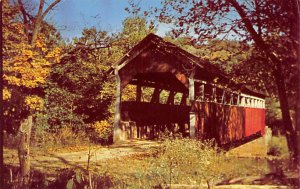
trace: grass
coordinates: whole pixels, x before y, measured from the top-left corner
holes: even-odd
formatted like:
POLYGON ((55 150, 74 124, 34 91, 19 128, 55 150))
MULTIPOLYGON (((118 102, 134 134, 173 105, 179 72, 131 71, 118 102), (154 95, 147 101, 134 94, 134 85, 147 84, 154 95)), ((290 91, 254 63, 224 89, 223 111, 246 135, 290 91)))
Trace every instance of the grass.
POLYGON ((279 157, 284 158, 288 157, 289 155, 288 147, 286 137, 281 135, 277 136, 273 136, 271 139, 270 143, 268 147, 268 155, 275 156, 279 157))
MULTIPOLYGON (((52 188, 64 186, 71 180, 78 177, 73 175, 79 174, 83 181, 83 185, 89 186, 89 176, 88 172, 91 173, 91 178, 94 188, 152 188, 156 186, 180 184, 193 185, 204 185, 209 181, 213 181, 214 184, 220 181, 228 180, 238 177, 246 177, 256 175, 266 175, 272 173, 284 173, 290 168, 284 157, 288 152, 285 138, 281 137, 273 137, 270 144, 269 152, 275 149, 279 158, 273 161, 267 159, 228 157, 208 143, 200 143, 194 140, 185 139, 167 140, 158 147, 148 151, 148 153, 138 154, 112 159, 99 161, 90 163, 88 171, 86 167, 87 163, 79 164, 82 168, 79 170, 71 166, 63 166, 59 169, 44 169, 42 173, 33 168, 33 183, 41 188, 52 188)), ((9 177, 9 169, 13 170, 14 175, 17 174, 17 169, 7 166, 5 178, 8 184, 13 185, 9 177)), ((69 146, 67 150, 73 151, 85 145, 81 143, 77 143, 76 141, 68 144, 81 144, 78 146, 69 146)), ((67 131, 62 132, 71 140, 74 136, 67 131)), ((7 142, 14 143, 10 136, 4 140, 7 142)), ((47 146, 51 145, 55 146, 55 142, 47 144, 47 146)), ((55 136, 59 138, 62 136, 55 136)))

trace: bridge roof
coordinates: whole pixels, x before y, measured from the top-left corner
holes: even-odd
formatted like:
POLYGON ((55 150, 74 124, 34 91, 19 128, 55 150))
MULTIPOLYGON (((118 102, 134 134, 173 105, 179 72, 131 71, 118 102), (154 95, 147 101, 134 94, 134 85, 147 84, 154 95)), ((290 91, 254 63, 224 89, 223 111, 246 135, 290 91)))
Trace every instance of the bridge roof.
MULTIPOLYGON (((106 72, 110 74, 118 72, 121 76, 121 80, 123 80, 123 87, 136 79, 136 74, 140 78, 144 78, 149 80, 149 75, 156 73, 167 72, 172 73, 184 85, 188 88, 188 78, 192 77, 199 80, 221 85, 243 93, 264 98, 266 96, 264 93, 256 91, 245 85, 235 83, 231 77, 209 62, 198 57, 192 54, 169 42, 165 41, 160 37, 151 33, 136 45, 124 56, 106 72)), ((175 82, 171 80, 166 80, 166 77, 161 77, 161 82, 175 82)), ((155 78, 159 80, 159 77, 155 78)))

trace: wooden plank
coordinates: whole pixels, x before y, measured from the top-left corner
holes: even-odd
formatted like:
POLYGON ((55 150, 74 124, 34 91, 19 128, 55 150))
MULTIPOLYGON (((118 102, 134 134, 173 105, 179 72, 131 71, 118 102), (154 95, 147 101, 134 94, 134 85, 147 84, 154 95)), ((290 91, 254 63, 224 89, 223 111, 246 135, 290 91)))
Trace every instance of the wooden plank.
MULTIPOLYGON (((195 86, 194 77, 193 79, 194 75, 195 74, 191 74, 190 78, 189 79, 189 101, 191 105, 192 106, 193 106, 195 99, 195 86)), ((196 136, 195 128, 196 124, 196 119, 195 112, 190 112, 189 128, 190 138, 195 138, 196 136)))
POLYGON ((196 122, 196 113, 194 112, 190 112, 190 126, 189 128, 190 138, 195 138, 196 136, 196 128, 195 130, 196 122))
POLYGON ((200 87, 200 101, 205 101, 205 84, 201 84, 200 87))
POLYGON ((152 103, 159 103, 160 95, 160 94, 162 90, 163 89, 157 88, 156 87, 152 95, 151 102, 152 103))
POLYGON ((166 105, 167 104, 169 104, 174 105, 174 97, 176 94, 176 92, 172 91, 170 91, 167 101, 166 105))
POLYGON ((232 105, 233 105, 233 93, 231 93, 230 96, 230 100, 229 104, 232 105))
POLYGON ((135 54, 127 54, 120 60, 126 59, 125 61, 121 62, 118 63, 115 69, 117 70, 117 71, 121 69, 127 64, 139 55, 145 50, 152 45, 154 44, 150 41, 149 43, 140 49, 135 52, 133 53, 135 54))
POLYGON ((213 95, 212 93, 213 98, 213 102, 217 102, 217 96, 216 91, 216 87, 213 87, 213 95))
POLYGON ((223 90, 223 93, 221 102, 222 104, 226 104, 226 92, 227 91, 223 90))
POLYGON ((195 99, 195 92, 194 79, 193 78, 189 78, 189 98, 190 102, 194 101, 195 99))
POLYGON ((187 93, 183 93, 181 98, 180 105, 186 105, 187 93))

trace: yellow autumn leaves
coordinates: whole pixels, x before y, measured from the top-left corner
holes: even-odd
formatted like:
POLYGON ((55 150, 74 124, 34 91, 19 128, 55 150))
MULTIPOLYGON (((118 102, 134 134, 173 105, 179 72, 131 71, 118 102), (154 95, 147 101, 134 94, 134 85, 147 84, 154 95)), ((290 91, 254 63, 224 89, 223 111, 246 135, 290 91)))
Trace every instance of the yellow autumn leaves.
POLYGON ((7 100, 11 98, 11 92, 6 88, 8 87, 4 87, 3 90, 3 100, 7 100))
MULTIPOLYGON (((37 96, 38 95, 29 95, 31 96, 26 96, 24 102, 26 107, 27 107, 31 110, 42 110, 44 107, 44 102, 42 98, 37 96)), ((3 91, 3 100, 8 100, 10 99, 12 94, 11 93, 6 86, 5 88, 4 86, 3 91)))
POLYGON ((94 130, 95 134, 100 138, 104 138, 108 137, 111 132, 111 128, 112 128, 110 123, 109 122, 105 120, 100 120, 102 121, 98 121, 91 125, 91 126, 94 130))
MULTIPOLYGON (((44 84, 48 75, 50 72, 50 65, 54 63, 58 63, 61 50, 60 48, 56 48, 49 50, 46 47, 44 36, 40 36, 37 41, 35 45, 30 45, 26 43, 20 44, 15 44, 15 49, 8 54, 11 55, 3 60, 3 72, 4 70, 3 78, 9 85, 21 87, 31 88, 35 88, 42 84, 44 84)), ((8 87, 2 90, 6 96, 2 96, 4 100, 8 100, 10 97, 10 93, 8 87)))
POLYGON ((31 110, 42 110, 44 106, 44 102, 43 99, 35 95, 30 95, 32 96, 26 96, 25 99, 25 105, 31 110))

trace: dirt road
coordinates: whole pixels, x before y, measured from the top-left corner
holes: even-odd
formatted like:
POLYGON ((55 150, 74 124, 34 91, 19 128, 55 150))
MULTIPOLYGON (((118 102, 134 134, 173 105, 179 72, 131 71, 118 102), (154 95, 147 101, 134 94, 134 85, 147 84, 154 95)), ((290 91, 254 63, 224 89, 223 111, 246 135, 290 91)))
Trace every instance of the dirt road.
MULTIPOLYGON (((34 149, 31 153, 31 165, 36 169, 42 171, 53 172, 50 170, 73 167, 78 168, 83 168, 87 165, 89 153, 89 150, 85 150, 69 152, 51 152, 39 151, 38 149, 34 149)), ((133 140, 120 144, 116 144, 106 147, 101 146, 97 147, 93 146, 90 152, 90 162, 94 164, 100 161, 103 161, 111 159, 120 158, 136 154, 142 154, 147 152, 151 148, 153 148, 158 145, 158 142, 153 141, 141 140, 133 140)), ((4 148, 4 164, 18 165, 18 161, 17 150, 9 149, 4 148)))

